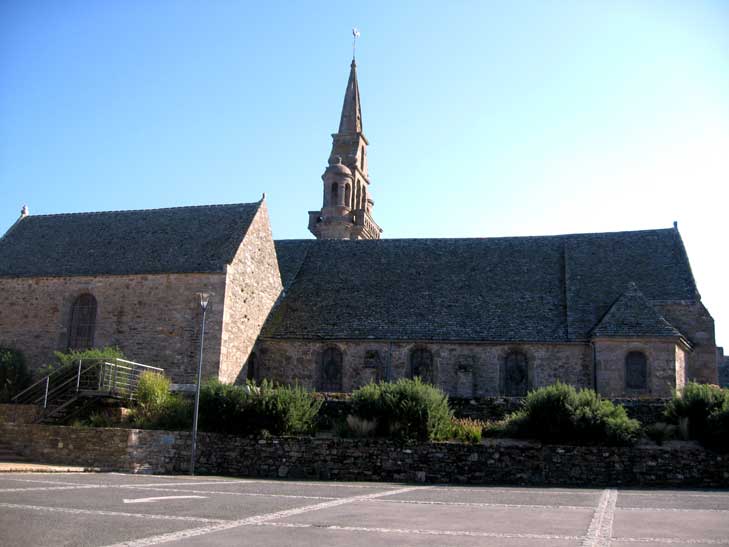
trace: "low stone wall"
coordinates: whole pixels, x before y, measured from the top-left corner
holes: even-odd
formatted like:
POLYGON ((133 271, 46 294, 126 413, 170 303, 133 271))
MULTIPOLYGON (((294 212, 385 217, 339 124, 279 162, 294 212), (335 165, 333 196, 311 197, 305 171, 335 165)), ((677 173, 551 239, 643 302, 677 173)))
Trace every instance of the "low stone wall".
POLYGON ((35 405, 0 404, 0 423, 4 422, 9 423, 25 424, 34 423, 35 421, 40 415, 41 408, 35 405))
MULTIPOLYGON (((729 454, 719 455, 692 443, 673 442, 661 447, 647 444, 634 447, 553 446, 514 440, 490 440, 478 445, 451 443, 427 443, 404 445, 381 439, 304 438, 286 437, 259 439, 200 433, 196 466, 200 473, 269 478, 292 478, 481 484, 540 484, 582 486, 592 485, 729 487, 729 454)), ((183 473, 189 469, 190 433, 176 432, 5 424, 0 426, 0 441, 9 444, 18 452, 41 462, 81 465, 104 469, 136 472, 183 473)))

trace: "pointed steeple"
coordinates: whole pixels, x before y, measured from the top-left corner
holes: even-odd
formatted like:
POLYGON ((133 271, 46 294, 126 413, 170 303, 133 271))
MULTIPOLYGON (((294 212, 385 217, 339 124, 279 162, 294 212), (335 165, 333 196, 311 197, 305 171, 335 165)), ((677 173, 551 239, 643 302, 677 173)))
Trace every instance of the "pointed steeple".
POLYGON ((360 96, 357 79, 356 63, 353 57, 350 68, 350 72, 344 99, 341 115, 338 134, 356 134, 362 132, 362 125, 360 96))
POLYGON ((318 211, 309 211, 309 230, 319 239, 379 239, 382 231, 372 217, 372 209, 374 205, 370 191, 370 181, 368 173, 367 150, 368 142, 362 130, 361 107, 356 68, 356 63, 353 57, 342 109, 338 133, 332 134, 332 147, 329 157, 329 165, 322 176, 324 184, 322 208, 318 211))

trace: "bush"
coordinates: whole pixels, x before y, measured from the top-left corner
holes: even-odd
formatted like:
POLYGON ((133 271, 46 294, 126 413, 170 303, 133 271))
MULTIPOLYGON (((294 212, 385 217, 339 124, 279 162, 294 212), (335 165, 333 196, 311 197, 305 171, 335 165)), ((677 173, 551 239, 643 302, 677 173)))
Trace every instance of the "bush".
POLYGON ((646 427, 644 430, 646 436, 660 446, 666 441, 675 438, 677 431, 677 426, 663 422, 657 422, 646 427))
POLYGON ((162 374, 156 372, 146 371, 141 373, 135 393, 135 399, 138 411, 142 418, 147 419, 160 414, 164 409, 166 404, 171 396, 170 391, 170 380, 162 374))
POLYGON ((558 382, 550 386, 532 391, 526 397, 523 410, 510 415, 501 427, 503 432, 512 436, 537 439, 545 443, 573 442, 590 444, 627 445, 636 443, 641 426, 638 421, 628 418, 624 407, 603 399, 592 390, 584 389, 578 391, 572 386, 558 382))
POLYGON ((32 376, 27 367, 22 353, 12 349, 4 348, 0 348, 0 403, 6 403, 10 402, 13 396, 30 386, 32 380, 32 376))
POLYGON ((348 415, 345 420, 341 421, 336 428, 337 435, 343 437, 354 437, 359 438, 370 437, 374 435, 377 428, 377 424, 375 420, 366 420, 352 415, 348 415))
POLYGON ((729 401, 725 401, 721 409, 713 412, 707 421, 707 428, 703 443, 708 447, 721 452, 729 452, 729 401))
POLYGON ((673 423, 680 424, 682 420, 687 420, 688 434, 689 439, 701 440, 707 437, 707 423, 711 414, 720 412, 729 399, 729 390, 713 385, 690 382, 681 390, 676 392, 672 400, 668 403, 665 413, 668 420, 673 423))
POLYGON ((448 398, 442 391, 431 385, 423 383, 418 377, 414 379, 401 379, 394 383, 370 384, 352 392, 352 410, 354 415, 361 419, 376 422, 376 434, 383 436, 390 436, 399 440, 446 440, 451 432, 451 423, 452 413, 448 405, 448 398))
POLYGON ((242 435, 292 435, 313 433, 317 414, 322 404, 312 393, 299 386, 277 386, 265 380, 260 385, 250 382, 243 386, 223 384, 217 380, 211 380, 202 385, 200 399, 200 428, 206 431, 242 435))
POLYGON ((170 394, 158 412, 142 422, 143 427, 150 429, 158 429, 175 431, 178 430, 187 430, 191 429, 193 421, 194 401, 180 394, 170 394))
POLYGON ((119 347, 90 348, 83 350, 71 350, 67 352, 53 352, 57 362, 43 365, 34 371, 33 375, 35 379, 40 379, 52 373, 59 368, 76 363, 80 360, 109 360, 117 358, 123 358, 124 356, 119 347))
POLYGON ((483 431, 485 424, 481 421, 468 418, 453 418, 451 425, 451 438, 460 442, 476 444, 481 443, 483 431))

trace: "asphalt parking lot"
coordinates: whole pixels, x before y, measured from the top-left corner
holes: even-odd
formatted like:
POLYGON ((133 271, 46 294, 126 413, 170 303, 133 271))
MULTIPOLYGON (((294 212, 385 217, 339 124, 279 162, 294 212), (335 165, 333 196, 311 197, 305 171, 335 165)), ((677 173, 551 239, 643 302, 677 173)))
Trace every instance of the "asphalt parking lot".
POLYGON ((601 546, 625 547, 643 544, 682 546, 729 545, 729 491, 592 489, 439 486, 399 484, 280 481, 202 477, 75 473, 62 474, 16 473, 0 475, 0 546, 88 545, 92 546, 207 545, 284 546, 288 545, 409 546, 601 546))

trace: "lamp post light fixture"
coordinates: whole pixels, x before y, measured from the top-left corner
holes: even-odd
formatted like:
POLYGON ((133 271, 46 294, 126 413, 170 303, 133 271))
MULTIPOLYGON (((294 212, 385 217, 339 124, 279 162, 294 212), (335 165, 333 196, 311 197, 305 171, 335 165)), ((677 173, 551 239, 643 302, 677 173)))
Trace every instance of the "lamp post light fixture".
POLYGON ((199 404, 201 379, 202 374, 203 356, 205 327, 206 311, 207 311, 212 293, 204 292, 198 293, 199 299, 199 304, 202 311, 202 318, 199 361, 198 365, 195 398, 192 435, 191 454, 190 471, 190 475, 194 475, 195 469, 196 447, 196 442, 198 423, 199 404))

